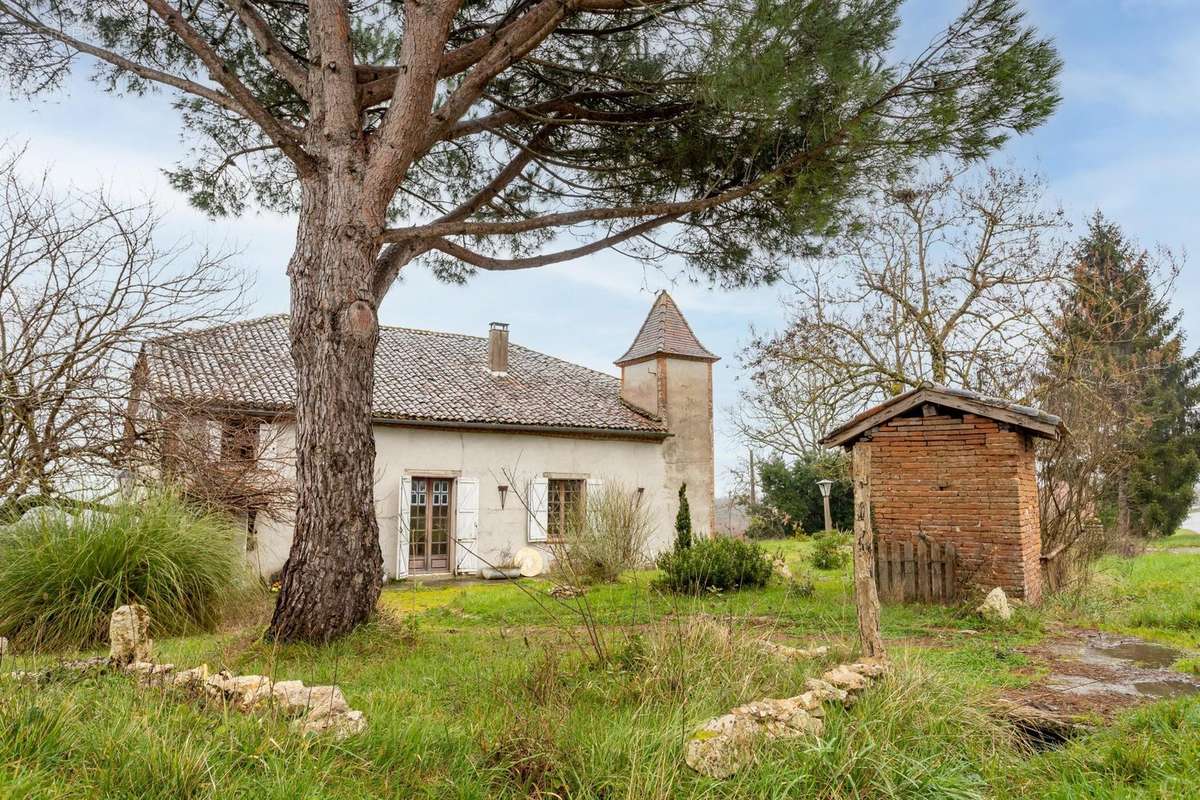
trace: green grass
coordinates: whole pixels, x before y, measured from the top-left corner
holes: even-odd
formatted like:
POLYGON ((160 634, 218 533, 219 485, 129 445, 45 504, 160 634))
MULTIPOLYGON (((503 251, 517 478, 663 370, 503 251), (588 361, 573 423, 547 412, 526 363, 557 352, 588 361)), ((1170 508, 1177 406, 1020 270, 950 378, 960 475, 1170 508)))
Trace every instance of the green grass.
POLYGON ((1152 540, 1148 546, 1152 549, 1162 549, 1188 547, 1200 547, 1200 533, 1186 529, 1180 529, 1174 535, 1162 539, 1152 540))
POLYGON ((850 655, 856 626, 848 573, 807 567, 808 542, 765 543, 768 550, 781 550, 793 571, 812 575, 816 591, 800 598, 782 585, 693 599, 653 590, 654 572, 636 572, 587 593, 586 603, 602 624, 609 661, 599 664, 583 636, 577 612, 548 598, 543 580, 394 588, 383 593, 381 619, 326 648, 264 645, 253 629, 161 640, 161 659, 338 685, 369 720, 368 733, 340 743, 294 736, 284 720, 254 718, 136 686, 116 675, 34 688, 0 685, 0 798, 230 798, 739 798, 1055 798, 1200 796, 1200 702, 1157 703, 1057 752, 1032 753, 985 713, 997 690, 1030 681, 1030 662, 1019 650, 1058 624, 1099 624, 1114 630, 1137 630, 1179 644, 1189 632, 1179 627, 1200 589, 1200 559, 1161 552, 1103 563, 1095 590, 1036 610, 1021 609, 1013 627, 989 627, 966 608, 887 606, 882 621, 896 671, 851 709, 831 711, 824 736, 763 747, 755 764, 728 782, 710 781, 691 772, 681 762, 685 738, 702 721, 750 699, 797 694, 805 678, 850 655), (750 640, 769 633, 788 642, 831 642, 835 652, 819 662, 788 663, 762 656, 750 640))

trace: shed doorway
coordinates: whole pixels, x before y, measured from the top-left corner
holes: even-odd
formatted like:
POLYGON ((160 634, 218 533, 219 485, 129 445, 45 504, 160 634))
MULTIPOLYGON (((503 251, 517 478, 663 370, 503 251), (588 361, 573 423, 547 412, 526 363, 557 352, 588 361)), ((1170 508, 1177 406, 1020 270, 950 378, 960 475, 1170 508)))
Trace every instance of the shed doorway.
POLYGON ((451 549, 453 518, 451 513, 454 483, 452 478, 412 477, 409 495, 409 524, 410 528, 408 570, 412 574, 447 573, 451 571, 452 557, 451 549))

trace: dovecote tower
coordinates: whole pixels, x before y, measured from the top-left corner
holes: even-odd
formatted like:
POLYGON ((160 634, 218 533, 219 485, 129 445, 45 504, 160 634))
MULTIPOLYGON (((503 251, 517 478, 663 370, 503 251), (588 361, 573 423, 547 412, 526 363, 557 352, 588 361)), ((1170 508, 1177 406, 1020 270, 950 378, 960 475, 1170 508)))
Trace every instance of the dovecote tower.
POLYGON ((615 363, 621 370, 621 396, 624 402, 664 419, 671 435, 663 442, 667 497, 674 497, 682 483, 686 482, 694 529, 703 534, 715 532, 715 471, 713 415, 713 364, 720 359, 702 345, 670 295, 663 291, 658 294, 648 315, 631 346, 615 363))

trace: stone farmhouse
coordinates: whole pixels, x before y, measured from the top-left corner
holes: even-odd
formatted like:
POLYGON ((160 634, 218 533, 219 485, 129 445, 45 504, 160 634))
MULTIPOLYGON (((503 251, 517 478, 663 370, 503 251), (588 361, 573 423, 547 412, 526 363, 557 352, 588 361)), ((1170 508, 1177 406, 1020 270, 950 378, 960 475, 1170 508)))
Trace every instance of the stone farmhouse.
MULTIPOLYGON (((376 505, 386 577, 469 574, 507 562, 519 549, 532 546, 549 553, 570 514, 607 483, 628 491, 648 507, 654 523, 648 556, 671 546, 679 485, 686 483, 695 528, 701 532, 714 530, 713 364, 719 359, 702 345, 670 296, 662 291, 627 351, 616 360, 620 379, 513 344, 506 324, 493 323, 487 337, 383 326, 377 351, 373 406, 376 449, 376 505)), ((272 316, 157 339, 144 346, 134 370, 133 438, 154 445, 162 468, 185 447, 201 456, 188 459, 188 471, 239 465, 287 478, 294 451, 293 400, 296 382, 289 350, 287 316, 272 316)), ((264 577, 280 572, 289 554, 293 525, 290 509, 261 502, 249 491, 229 504, 245 518, 247 555, 264 577)))

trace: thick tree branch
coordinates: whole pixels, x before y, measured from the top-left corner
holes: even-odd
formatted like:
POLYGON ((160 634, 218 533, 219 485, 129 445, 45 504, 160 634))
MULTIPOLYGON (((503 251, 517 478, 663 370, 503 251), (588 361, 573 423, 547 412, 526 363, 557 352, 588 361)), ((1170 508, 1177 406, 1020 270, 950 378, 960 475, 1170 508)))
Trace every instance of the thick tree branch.
POLYGON ((603 125, 615 125, 660 122, 676 119, 694 107, 689 103, 673 103, 627 111, 602 111, 588 108, 578 104, 577 100, 598 99, 612 99, 635 96, 635 92, 615 92, 609 93, 590 92, 576 94, 519 108, 511 108, 459 123, 451 127, 444 137, 445 141, 452 141, 481 132, 494 130, 504 125, 547 120, 549 114, 554 114, 561 124, 593 123, 603 125))
POLYGON ((428 147, 424 133, 429 124, 429 111, 436 95, 438 65, 458 4, 457 0, 442 0, 438 3, 409 0, 406 4, 406 28, 401 48, 401 64, 396 78, 392 101, 375 136, 365 179, 366 192, 380 208, 386 208, 410 166, 428 147))
POLYGON ((292 161, 301 175, 311 174, 315 169, 315 161, 304 149, 296 137, 258 101, 254 95, 228 67, 222 58, 212 47, 183 17, 167 0, 146 0, 146 4, 199 59, 208 68, 211 78, 222 85, 241 107, 244 115, 258 125, 263 131, 292 161))
POLYGON ((531 10, 499 34, 495 43, 470 71, 459 86, 434 113, 432 122, 426 134, 427 146, 443 137, 454 124, 477 102, 492 79, 534 49, 560 24, 570 10, 569 0, 540 0, 531 10))
POLYGON ((708 209, 753 193, 778 176, 778 171, 755 181, 725 192, 685 201, 650 203, 632 206, 586 209, 543 215, 510 222, 462 222, 434 223, 402 229, 389 229, 383 233, 382 242, 398 242, 413 238, 438 237, 457 235, 510 235, 586 222, 653 216, 678 216, 708 209))
POLYGON ((303 97, 307 99, 308 93, 307 69, 276 39, 267 22, 247 0, 224 0, 225 4, 235 11, 252 36, 263 55, 285 80, 303 97))
POLYGON ((436 239, 432 241, 431 247, 478 268, 491 271, 511 271, 535 268, 576 259, 617 245, 677 219, 679 214, 668 214, 645 221, 620 232, 578 247, 541 255, 514 259, 498 259, 482 255, 446 239, 436 239))
POLYGON ((387 245, 376 259, 374 279, 371 285, 377 308, 395 281, 401 269, 415 258, 429 251, 432 246, 432 240, 414 240, 406 243, 387 245))

